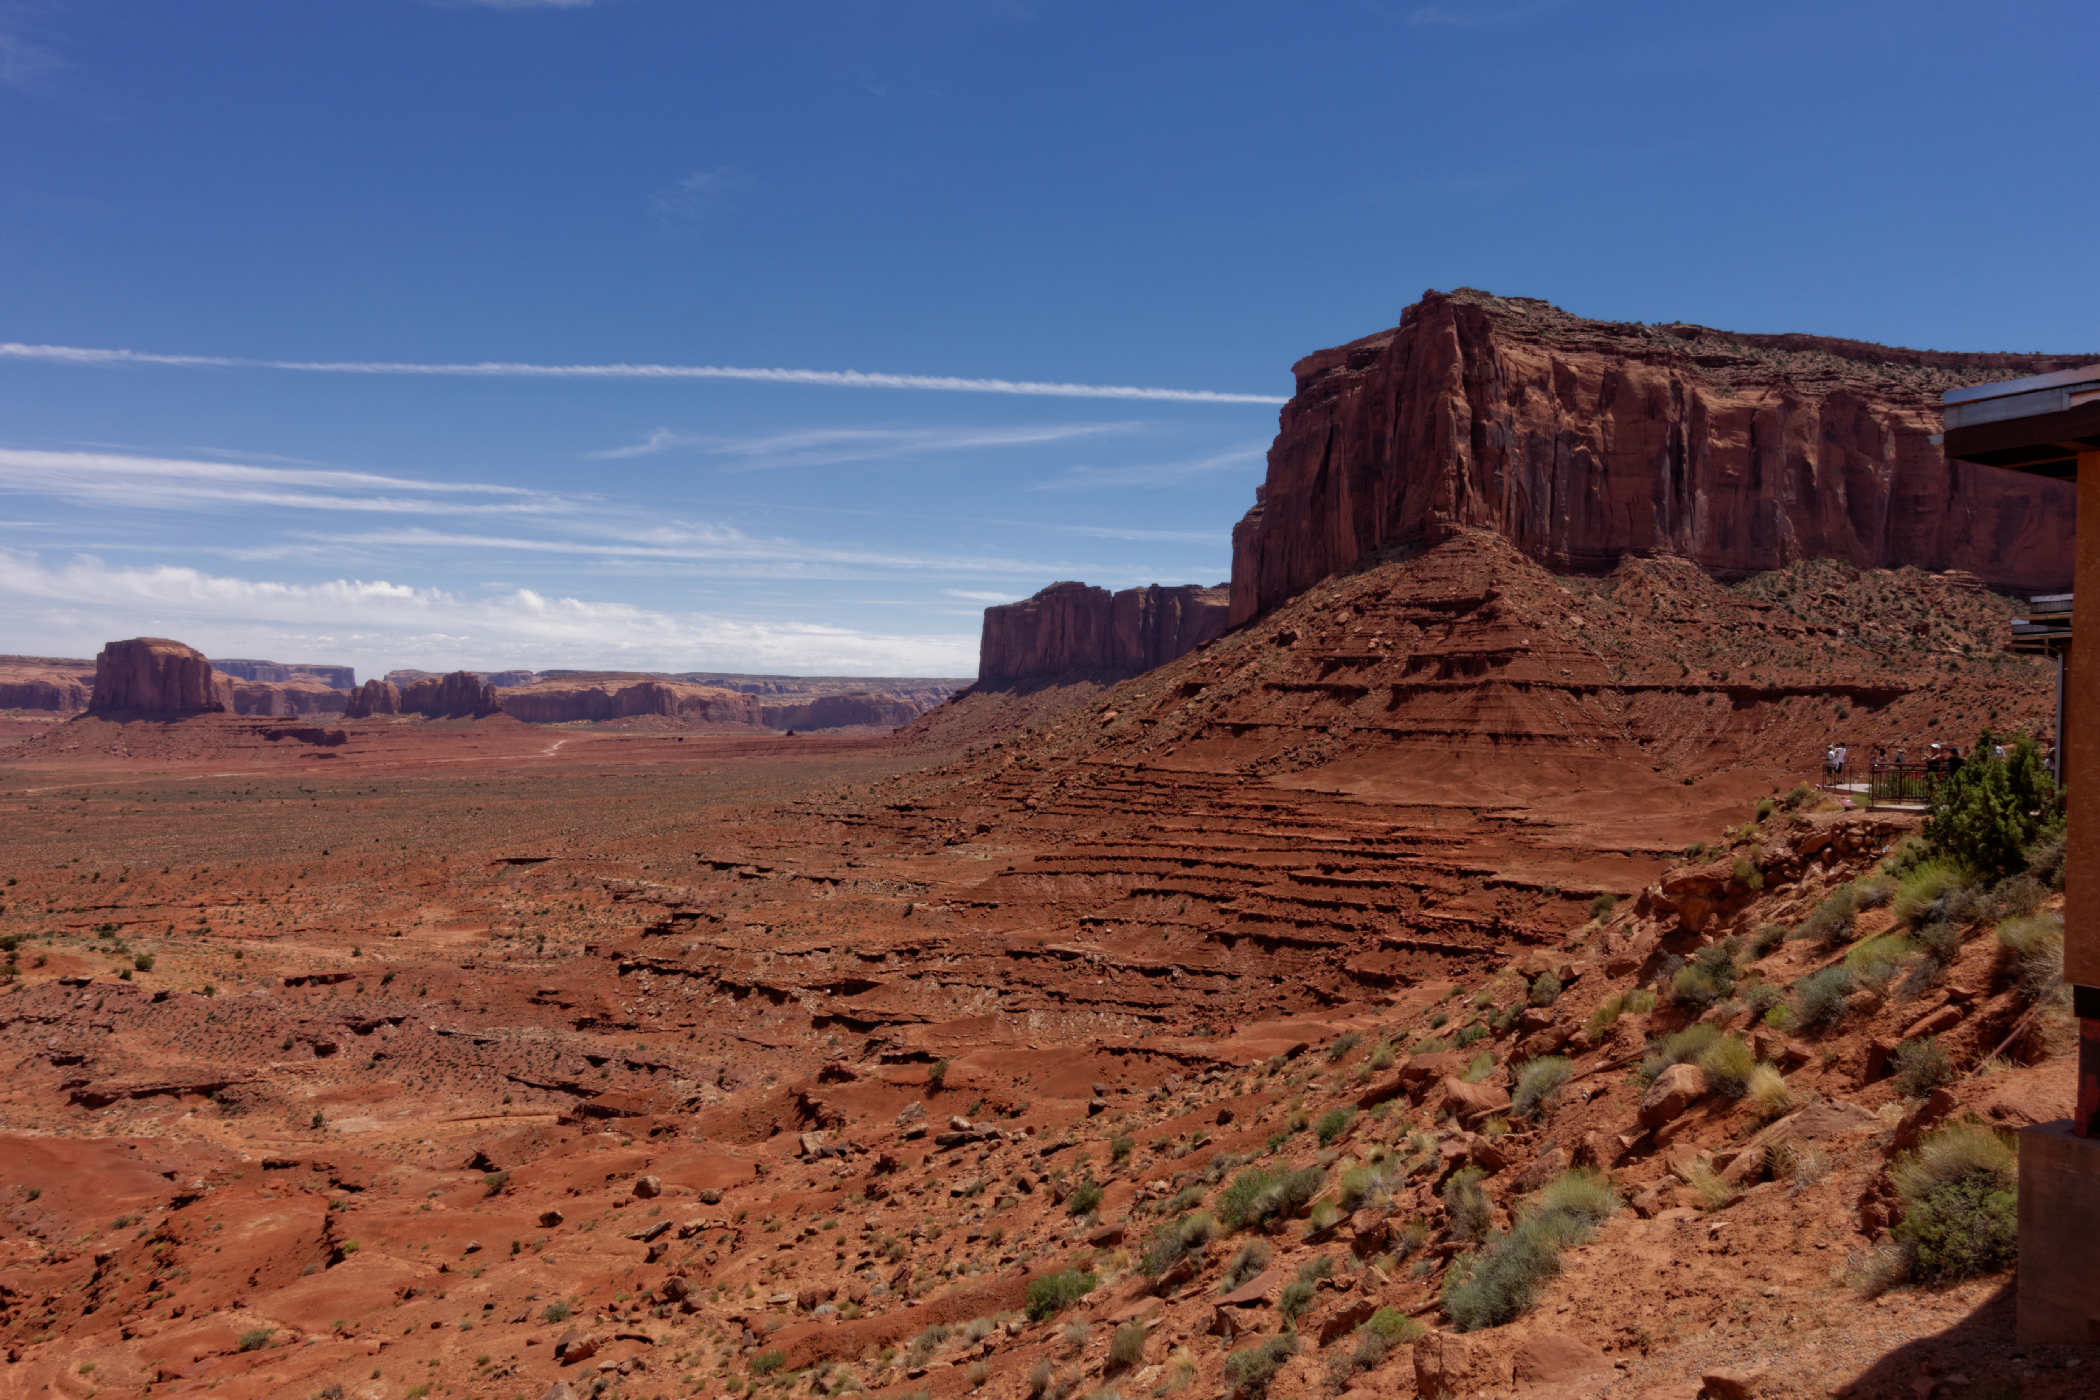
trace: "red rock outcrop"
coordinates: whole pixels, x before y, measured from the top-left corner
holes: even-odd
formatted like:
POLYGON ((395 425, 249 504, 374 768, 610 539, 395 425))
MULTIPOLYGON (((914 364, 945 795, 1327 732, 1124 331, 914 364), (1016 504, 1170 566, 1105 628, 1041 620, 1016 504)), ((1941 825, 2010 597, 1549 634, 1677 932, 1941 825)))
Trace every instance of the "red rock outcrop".
POLYGON ((1255 506, 1235 528, 1230 618, 1240 623, 1386 549, 1436 544, 1464 526, 1496 530, 1550 570, 1600 573, 1626 555, 1681 556, 1723 577, 1742 576, 1820 556, 1869 567, 1965 569, 1999 591, 2044 592, 2069 587, 2074 512, 2070 486, 1948 462, 1929 437, 1941 430, 1939 394, 1958 385, 2059 369, 2094 359, 1915 351, 1813 336, 1737 334, 1688 325, 1655 326, 1582 320, 1538 300, 1428 291, 1395 328, 1300 360, 1255 506))
POLYGON ((874 693, 821 696, 804 704, 763 706, 760 710, 762 722, 771 728, 797 731, 852 727, 897 727, 910 723, 923 712, 922 707, 906 700, 874 693))
POLYGON ((529 723, 559 723, 608 720, 639 716, 661 716, 692 724, 729 724, 759 727, 765 724, 757 698, 714 687, 657 679, 637 679, 631 675, 573 673, 505 693, 501 700, 502 712, 529 723))
POLYGON ((986 608, 980 647, 979 682, 1090 672, 1139 673, 1172 661, 1221 634, 1227 625, 1228 599, 1225 586, 1151 586, 1115 592, 1069 580, 1052 584, 1027 600, 986 608))
POLYGON ((167 638, 139 638, 108 643, 97 656, 90 712, 178 714, 228 710, 232 701, 229 679, 215 673, 208 659, 194 648, 167 638))
POLYGON ((92 690, 95 663, 87 660, 22 656, 0 656, 0 710, 13 709, 76 713, 87 709, 92 690))
POLYGON ((420 713, 433 718, 480 718, 498 713, 501 708, 493 687, 470 672, 455 671, 440 678, 417 680, 399 688, 399 709, 401 713, 420 713))
POLYGON ((367 718, 376 715, 395 715, 400 713, 400 697, 397 688, 388 681, 371 678, 349 693, 344 716, 349 719, 367 718))
POLYGON ((310 677, 299 676, 279 681, 259 681, 243 680, 221 672, 221 677, 230 692, 233 712, 240 715, 265 716, 284 716, 345 713, 352 694, 310 677))

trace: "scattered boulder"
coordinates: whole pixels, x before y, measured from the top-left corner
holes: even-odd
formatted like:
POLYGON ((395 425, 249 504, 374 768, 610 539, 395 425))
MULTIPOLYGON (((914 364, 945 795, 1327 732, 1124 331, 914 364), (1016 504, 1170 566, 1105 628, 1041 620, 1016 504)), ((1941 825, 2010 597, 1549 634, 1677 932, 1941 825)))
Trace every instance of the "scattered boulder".
POLYGON ((1769 1369, 1761 1365, 1742 1368, 1721 1368, 1705 1372, 1702 1377, 1702 1393, 1706 1400, 1756 1400, 1769 1376, 1769 1369))
POLYGON ((661 1194, 662 1186, 660 1178, 652 1175, 646 1175, 635 1178, 632 1189, 635 1198, 646 1199, 656 1198, 661 1194))
POLYGON ((1638 1121, 1645 1127, 1652 1129, 1672 1121, 1689 1109, 1707 1090, 1703 1074, 1694 1064, 1677 1064, 1666 1068, 1655 1080, 1640 1102, 1638 1109, 1638 1121))
POLYGON ((1452 1076, 1442 1079, 1441 1090, 1444 1105, 1456 1120, 1469 1128, 1491 1115, 1508 1111, 1512 1101, 1506 1090, 1494 1085, 1469 1083, 1458 1077, 1452 1076))
POLYGON ((1494 1380, 1485 1350, 1478 1344, 1458 1334, 1432 1330, 1413 1344, 1416 1389, 1422 1400, 1465 1400, 1487 1389, 1494 1380))
POLYGON ((558 1227, 563 1223, 565 1217, 560 1210, 551 1208, 539 1214, 538 1223, 542 1228, 551 1229, 558 1227))
POLYGON ((1519 1346, 1512 1359, 1513 1378, 1518 1386, 1568 1384, 1596 1374, 1613 1372, 1610 1358, 1599 1349, 1564 1334, 1550 1333, 1534 1337, 1519 1346))

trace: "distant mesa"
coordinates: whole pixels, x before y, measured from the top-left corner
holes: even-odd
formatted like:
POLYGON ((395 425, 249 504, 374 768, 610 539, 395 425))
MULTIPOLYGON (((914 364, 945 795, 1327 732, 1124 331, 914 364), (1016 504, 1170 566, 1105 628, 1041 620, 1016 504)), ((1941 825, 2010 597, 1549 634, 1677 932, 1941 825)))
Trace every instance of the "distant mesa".
MULTIPOLYGON (((417 672, 403 684, 371 679, 351 693, 345 715, 349 719, 369 718, 375 715, 420 715, 430 718, 483 718, 501 711, 494 687, 471 672, 458 671, 439 677, 417 672)), ((389 677, 405 675, 393 671, 389 677)))
POLYGON ((297 663, 289 664, 247 659, 214 659, 212 663, 215 669, 231 677, 252 682, 277 682, 312 681, 336 690, 349 691, 356 687, 354 668, 349 666, 297 663))
POLYGON ((1864 568, 1965 569, 1999 592, 2050 593, 2068 588, 2072 566, 2073 488, 2066 484, 1948 463, 1930 436, 1941 431, 1940 394, 1960 385, 2088 364, 2093 358, 1917 351, 1807 335, 1751 335, 1701 327, 1589 321, 1537 300, 1466 290, 1425 293, 1394 328, 1298 361, 1295 396, 1285 405, 1255 505, 1233 530, 1232 622, 1247 622, 1326 579, 1478 529, 1493 530, 1550 571, 1606 573, 1625 557, 1681 557, 1722 578, 1737 578, 1822 556, 1864 568))
POLYGON ((1078 582, 1055 582, 1026 600, 985 609, 980 648, 979 685, 1072 674, 1129 676, 1169 663, 1222 634, 1229 622, 1228 586, 1154 585, 1115 592, 1078 582))
POLYGON ((168 715, 223 712, 232 708, 231 681, 216 674, 209 660, 198 650, 172 639, 143 637, 108 643, 98 655, 89 712, 111 714, 168 715))
MULTIPOLYGON (((500 689, 530 686, 540 677, 531 670, 514 670, 492 672, 457 672, 500 689)), ((399 689, 417 682, 443 679, 438 673, 403 668, 388 672, 384 679, 399 689)))
POLYGON ((0 710, 20 710, 77 713, 85 710, 92 694, 96 662, 91 660, 10 655, 0 655, 0 710))
POLYGON ((623 673, 567 673, 506 693, 500 702, 505 713, 528 723, 598 722, 655 715, 688 724, 763 725, 756 699, 726 689, 623 673))

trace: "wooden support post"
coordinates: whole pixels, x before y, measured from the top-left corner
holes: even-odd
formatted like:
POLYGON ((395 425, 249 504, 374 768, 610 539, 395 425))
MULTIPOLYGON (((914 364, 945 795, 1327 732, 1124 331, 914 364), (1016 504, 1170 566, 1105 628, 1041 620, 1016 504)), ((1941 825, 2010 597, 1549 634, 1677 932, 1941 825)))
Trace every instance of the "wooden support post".
POLYGON ((2079 459, 2074 587, 2074 636, 2058 751, 2062 754, 2069 823, 2066 871, 2065 938, 2065 979, 2073 988, 2075 1013, 2080 1020, 2078 1094, 2073 1129, 2079 1136, 2094 1136, 2100 1126, 2100 1004, 2100 642, 2088 637, 2084 646, 2077 645, 2076 595, 2082 593, 2088 608, 2100 606, 2100 453, 2083 453, 2079 459))

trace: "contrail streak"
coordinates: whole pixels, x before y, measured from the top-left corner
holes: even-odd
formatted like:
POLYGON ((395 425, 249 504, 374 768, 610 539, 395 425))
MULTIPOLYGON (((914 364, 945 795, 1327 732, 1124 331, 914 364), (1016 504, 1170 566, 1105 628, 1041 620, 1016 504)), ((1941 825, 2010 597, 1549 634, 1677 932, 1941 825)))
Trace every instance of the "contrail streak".
POLYGON ((844 371, 642 364, 552 365, 506 362, 442 364, 386 362, 307 362, 169 354, 0 342, 0 358, 77 365, 146 365, 267 370, 335 374, 648 380, 731 380, 860 388, 883 388, 1056 397, 1224 404, 1281 404, 1287 400, 1280 396, 1212 391, 844 371))

